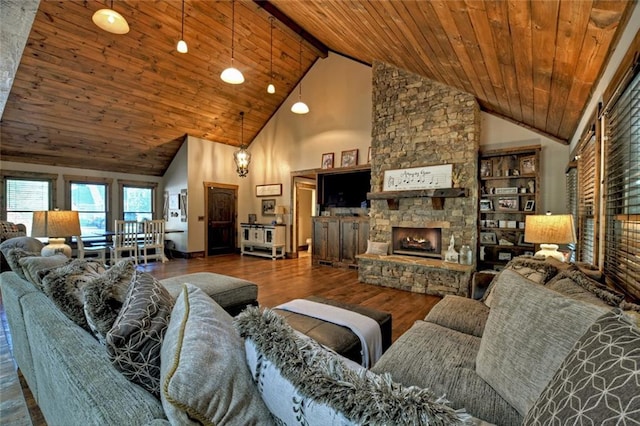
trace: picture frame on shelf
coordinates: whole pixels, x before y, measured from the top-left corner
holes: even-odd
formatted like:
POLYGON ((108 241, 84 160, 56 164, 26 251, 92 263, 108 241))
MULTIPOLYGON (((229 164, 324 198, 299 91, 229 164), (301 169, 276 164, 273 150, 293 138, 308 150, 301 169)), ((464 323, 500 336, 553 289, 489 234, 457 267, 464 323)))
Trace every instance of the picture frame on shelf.
POLYGON ((527 200, 524 209, 524 211, 531 212, 533 212, 535 208, 535 200, 527 200))
POLYGON ((499 221, 497 220, 486 220, 485 223, 486 227, 489 228, 498 228, 499 226, 499 221))
POLYGON ((512 258, 512 253, 510 252, 499 252, 498 255, 498 260, 501 261, 510 261, 512 258))
POLYGON ((352 150, 348 150, 342 151, 341 156, 341 167, 345 167, 356 166, 358 163, 358 149, 350 149, 352 150))
POLYGON ((252 224, 257 222, 257 215, 255 214, 248 214, 248 223, 252 224))
POLYGON ((536 160, 534 155, 529 155, 531 156, 524 156, 520 158, 520 172, 523 176, 524 175, 534 174, 536 170, 536 160))
POLYGON ((480 235, 480 243, 483 244, 497 244, 497 237, 495 233, 493 232, 481 232, 480 235))
POLYGON ((482 159, 480 163, 480 176, 483 177, 492 177, 492 165, 493 163, 491 159, 482 159))
POLYGON ((277 196, 282 196, 282 184, 266 184, 264 185, 256 185, 256 197, 277 196))
POLYGON ((322 154, 322 158, 321 167, 323 169, 330 169, 334 167, 334 154, 333 152, 331 153, 326 153, 322 154))
POLYGON ((480 202, 480 211, 493 211, 493 204, 492 200, 485 199, 481 199, 480 202))
POLYGON ((517 187, 505 187, 501 188, 495 188, 495 194, 498 195, 511 195, 518 194, 519 190, 517 187))
POLYGON ((529 247, 534 247, 534 244, 532 243, 528 243, 524 241, 525 236, 523 232, 522 234, 519 235, 518 242, 518 246, 529 247))
POLYGON ((519 199, 517 196, 513 197, 514 196, 508 196, 510 197, 504 196, 506 197, 499 197, 497 203, 497 211, 519 211, 519 199))
POLYGON ((263 199, 261 203, 261 207, 262 215, 265 216, 275 216, 276 199, 263 199))

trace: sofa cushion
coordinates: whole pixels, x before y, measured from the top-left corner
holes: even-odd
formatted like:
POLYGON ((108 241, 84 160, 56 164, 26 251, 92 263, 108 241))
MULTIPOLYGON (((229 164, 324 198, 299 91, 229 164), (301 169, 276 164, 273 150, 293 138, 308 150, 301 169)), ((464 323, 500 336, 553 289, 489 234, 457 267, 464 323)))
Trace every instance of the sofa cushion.
POLYGON ((17 247, 13 248, 6 249, 3 253, 4 256, 10 269, 14 272, 21 278, 27 280, 26 276, 23 269, 19 263, 22 258, 40 256, 39 252, 30 251, 17 247))
POLYGON ((414 387, 406 387, 393 382, 388 375, 379 375, 363 369, 353 370, 343 362, 344 358, 323 348, 312 340, 301 337, 295 333, 282 317, 267 308, 262 314, 258 308, 248 308, 236 318, 235 322, 245 340, 247 362, 263 399, 279 424, 300 424, 315 425, 338 424, 458 424, 471 417, 462 412, 457 412, 445 404, 444 398, 438 398, 431 391, 414 387))
POLYGON ((161 398, 166 414, 172 424, 209 424, 246 425, 273 424, 269 412, 261 399, 245 361, 244 344, 233 325, 231 316, 199 288, 186 284, 176 300, 162 346, 161 355, 161 398))
POLYGON ((640 368, 640 330, 629 323, 620 310, 616 309, 600 317, 584 334, 574 346, 525 418, 525 425, 541 425, 570 423, 575 424, 630 424, 638 421, 640 417, 640 385, 638 379, 640 368))
POLYGON ((389 373, 394 381, 407 386, 416 386, 429 389, 436 395, 444 395, 454 408, 463 408, 469 413, 490 423, 506 425, 519 425, 522 421, 522 416, 476 373, 475 362, 480 343, 479 337, 453 330, 431 322, 416 321, 413 326, 398 338, 371 370, 377 374, 389 373))
POLYGON ((128 289, 127 296, 112 328, 106 335, 106 345, 107 351, 113 365, 131 381, 140 385, 156 396, 160 397, 160 360, 161 346, 173 305, 173 299, 164 287, 152 276, 146 273, 135 271, 128 289))
MULTIPOLYGON (((579 269, 572 269, 561 272, 548 283, 546 286, 557 287, 557 281, 569 279, 578 286, 582 288, 584 293, 589 293, 610 306, 618 306, 624 299, 624 294, 610 288, 605 285, 590 278, 579 269)), ((573 294, 576 294, 578 291, 574 289, 573 294)))
POLYGON ((103 263, 93 262, 82 259, 75 259, 69 263, 57 268, 50 270, 42 279, 42 283, 43 291, 51 298, 58 308, 68 316, 73 321, 85 329, 90 330, 84 314, 84 300, 82 292, 82 288, 90 281, 98 276, 105 271, 103 263))
POLYGON ((131 259, 126 259, 118 262, 103 273, 93 279, 86 284, 83 289, 84 305, 84 311, 87 322, 92 332, 100 342, 104 343, 108 332, 112 327, 119 313, 126 298, 127 292, 135 270, 134 263, 131 259))
POLYGON ((452 295, 447 295, 433 307, 425 318, 425 321, 430 322, 467 334, 479 337, 482 337, 483 332, 490 309, 482 302, 464 297, 452 295))
POLYGON ((22 236, 9 239, 0 243, 0 252, 6 257, 9 250, 16 248, 19 248, 29 252, 37 253, 39 256, 44 245, 42 242, 34 238, 25 236, 22 236))
POLYGON ((482 339, 476 361, 476 372, 523 416, 527 413, 575 343, 599 316, 609 309, 569 298, 530 281, 513 271, 505 269, 500 275, 493 290, 494 298, 482 339))
POLYGON ((27 280, 34 284, 37 287, 42 291, 42 277, 47 271, 61 266, 71 261, 65 254, 57 254, 52 256, 29 256, 20 258, 19 263, 27 280))
MULTIPOLYGON (((558 273, 558 268, 551 263, 546 261, 545 258, 529 256, 518 256, 510 261, 506 266, 504 270, 511 270, 528 279, 538 284, 545 284, 558 273)), ((481 300, 488 306, 491 307, 492 299, 492 292, 496 282, 500 274, 494 278, 481 300)))

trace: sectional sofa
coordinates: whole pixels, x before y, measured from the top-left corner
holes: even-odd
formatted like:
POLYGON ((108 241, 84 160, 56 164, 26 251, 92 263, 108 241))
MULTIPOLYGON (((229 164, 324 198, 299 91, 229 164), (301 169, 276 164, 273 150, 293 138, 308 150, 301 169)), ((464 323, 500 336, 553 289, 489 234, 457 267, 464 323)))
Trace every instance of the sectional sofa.
MULTIPOLYGON (((636 308, 600 286, 588 289, 569 270, 560 274, 544 262, 518 264, 517 259, 494 280, 484 301, 447 296, 426 316, 398 339, 371 370, 364 370, 291 329, 284 319, 269 309, 248 308, 234 318, 188 277, 175 277, 167 282, 173 293, 144 274, 133 273, 113 328, 100 335, 100 324, 80 325, 52 299, 51 290, 43 291, 42 279, 53 271, 5 272, 0 275, 2 298, 13 339, 14 356, 49 425, 194 424, 479 424, 486 422, 504 425, 547 423, 548 418, 584 415, 597 424, 603 416, 636 416, 640 413, 638 381, 627 380, 619 361, 623 359, 638 378, 640 337, 633 312, 623 313, 621 308, 636 308), (131 336, 132 323, 120 323, 142 299, 164 300, 164 304, 143 305, 153 318, 139 323, 159 324, 157 313, 169 309, 158 354, 157 389, 126 370, 122 355, 108 350, 116 339, 131 336), (623 383, 608 394, 620 402, 618 411, 597 397, 603 391, 582 385, 580 399, 586 408, 578 414, 562 392, 572 380, 580 382, 585 374, 576 366, 584 353, 609 369, 601 372, 603 384, 618 378, 623 383), (603 344, 593 342, 593 333, 607 336, 611 345, 621 348, 615 355, 602 353, 603 344), (134 288, 152 287, 149 297, 134 288), (27 278, 40 277, 40 286, 27 278)), ((109 270, 96 271, 102 278, 109 270)))

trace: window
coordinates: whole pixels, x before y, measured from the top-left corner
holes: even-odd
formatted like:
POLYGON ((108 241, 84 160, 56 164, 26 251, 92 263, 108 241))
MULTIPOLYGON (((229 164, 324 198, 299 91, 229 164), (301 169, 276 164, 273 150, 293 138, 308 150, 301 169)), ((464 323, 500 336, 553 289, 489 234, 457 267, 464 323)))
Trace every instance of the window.
POLYGON ((82 236, 85 238, 98 237, 102 235, 109 229, 110 217, 110 204, 109 199, 111 180, 109 179, 80 177, 74 176, 65 176, 65 185, 67 193, 67 208, 78 211, 82 236))
POLYGON ((155 195, 157 184, 153 183, 127 182, 120 182, 120 196, 122 208, 122 218, 125 220, 132 220, 136 221, 151 220, 155 218, 155 195))
POLYGON ((576 256, 577 260, 593 264, 597 263, 596 248, 596 224, 598 208, 597 201, 598 199, 596 191, 598 190, 596 172, 596 138, 593 134, 581 149, 578 161, 578 195, 577 236, 578 243, 576 256))
POLYGON ((605 268, 613 282, 640 299, 640 74, 636 68, 635 74, 619 97, 605 113, 606 124, 605 167, 606 172, 604 181, 606 190, 605 205, 605 268))
POLYGON ((6 198, 6 220, 10 222, 24 224, 27 229, 27 235, 31 235, 33 211, 50 210, 52 203, 52 179, 35 179, 12 177, 6 177, 5 180, 4 190, 6 198))

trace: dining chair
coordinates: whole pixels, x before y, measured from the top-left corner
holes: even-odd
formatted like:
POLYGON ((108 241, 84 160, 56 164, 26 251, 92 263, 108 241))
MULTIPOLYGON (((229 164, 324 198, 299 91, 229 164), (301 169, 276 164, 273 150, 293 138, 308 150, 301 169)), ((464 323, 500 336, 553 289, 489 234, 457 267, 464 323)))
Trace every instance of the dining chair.
POLYGON ((164 263, 166 260, 164 253, 165 231, 165 220, 148 220, 143 222, 144 224, 144 233, 143 242, 140 246, 140 257, 146 265, 149 260, 154 260, 152 259, 160 260, 164 263))
POLYGON ((122 259, 133 257, 135 264, 138 265, 138 234, 140 225, 137 221, 115 220, 115 226, 113 238, 113 246, 110 247, 112 265, 122 259), (124 253, 128 253, 125 257, 124 253))
POLYGON ((76 236, 77 248, 77 259, 83 259, 88 257, 91 258, 95 258, 99 260, 103 263, 106 263, 106 253, 107 247, 102 245, 98 246, 85 246, 81 236, 76 236), (92 256, 96 254, 98 256, 92 256))

